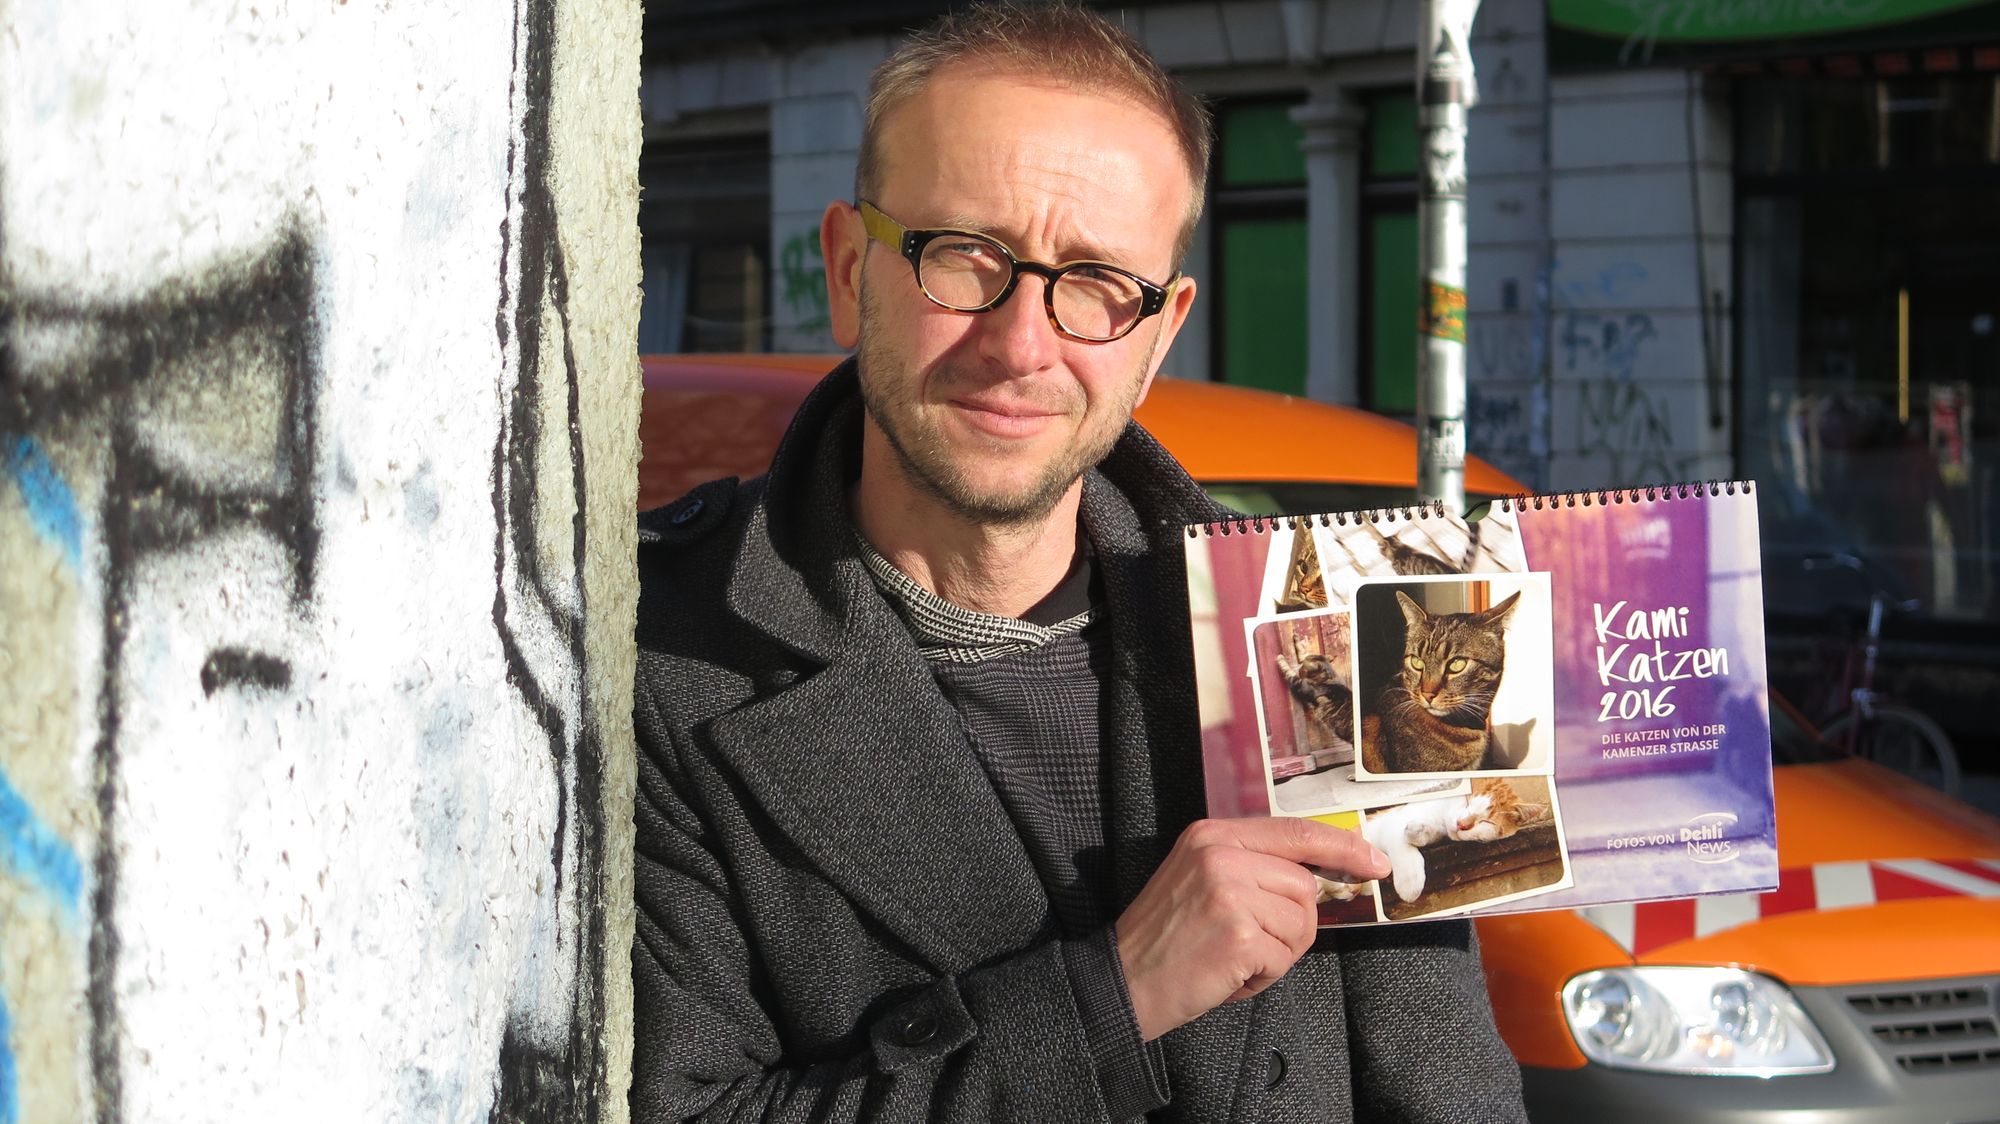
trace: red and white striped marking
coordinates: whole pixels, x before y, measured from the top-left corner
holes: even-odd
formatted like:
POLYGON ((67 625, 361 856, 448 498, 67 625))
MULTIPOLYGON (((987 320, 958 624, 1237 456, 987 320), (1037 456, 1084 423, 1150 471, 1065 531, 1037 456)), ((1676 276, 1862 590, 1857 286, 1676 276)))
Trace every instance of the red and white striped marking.
POLYGON ((1774 916, 1805 911, 1828 911, 1868 906, 1880 902, 1939 897, 2000 898, 2000 860, 1950 860, 1896 859, 1829 863, 1781 870, 1779 886, 1771 892, 1718 895, 1658 902, 1624 903, 1587 907, 1574 911, 1635 957, 1677 942, 1708 936, 1774 916))

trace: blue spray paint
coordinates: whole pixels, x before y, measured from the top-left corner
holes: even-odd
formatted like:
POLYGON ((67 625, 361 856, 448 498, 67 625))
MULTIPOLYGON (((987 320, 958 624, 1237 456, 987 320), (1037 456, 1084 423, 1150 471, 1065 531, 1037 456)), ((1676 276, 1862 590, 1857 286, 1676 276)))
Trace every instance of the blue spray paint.
POLYGON ((81 525, 73 494, 39 445, 32 437, 23 436, 16 439, 7 456, 7 470, 19 487, 34 525, 43 536, 63 550, 65 557, 73 568, 81 568, 81 525))
MULTIPOLYGON (((82 887, 82 866, 74 852, 46 825, 0 771, 0 859, 8 870, 52 896, 68 919, 76 918, 82 887)), ((21 492, 31 521, 41 535, 59 548, 72 568, 81 567, 81 524, 72 492, 33 437, 15 438, 5 456, 6 470, 21 492)), ((12 1046, 12 1023, 4 992, 0 992, 0 1124, 18 1124, 20 1115, 18 1072, 12 1046)))
POLYGON ((0 773, 0 857, 16 875, 38 886, 57 901, 71 919, 76 915, 82 888, 82 865, 67 844, 38 818, 22 796, 12 787, 4 773, 0 773))
POLYGON ((18 1080, 15 1061, 11 1046, 11 1021, 5 999, 4 992, 0 992, 0 1124, 18 1124, 19 1112, 18 1080))

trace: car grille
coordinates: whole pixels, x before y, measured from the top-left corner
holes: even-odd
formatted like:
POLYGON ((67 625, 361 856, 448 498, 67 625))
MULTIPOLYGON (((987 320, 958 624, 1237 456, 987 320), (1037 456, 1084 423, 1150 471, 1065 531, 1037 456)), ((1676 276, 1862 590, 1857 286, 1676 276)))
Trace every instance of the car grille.
POLYGON ((1831 989, 1843 999, 1848 1013, 1870 1038, 1878 1051, 1907 1074, 1918 1075, 2000 1068, 2000 976, 1961 980, 1872 985, 1831 989))

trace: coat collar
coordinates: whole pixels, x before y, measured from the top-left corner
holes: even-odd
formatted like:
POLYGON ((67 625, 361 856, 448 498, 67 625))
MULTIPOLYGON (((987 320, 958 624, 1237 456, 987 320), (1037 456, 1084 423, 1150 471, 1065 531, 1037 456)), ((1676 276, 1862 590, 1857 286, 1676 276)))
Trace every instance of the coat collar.
MULTIPOLYGON (((824 379, 800 407, 747 520, 725 597, 736 617, 818 668, 788 687, 715 720, 714 741, 774 818, 826 874, 940 967, 968 965, 1035 941, 1048 924, 1048 902, 1025 848, 904 624, 872 584, 847 513, 847 495, 859 472, 862 408, 852 359, 824 379)), ((1102 741, 1115 780, 1105 791, 1120 908, 1136 894, 1184 823, 1200 814, 1200 783, 1181 547, 1183 524, 1222 516, 1151 437, 1134 424, 1084 486, 1083 519, 1103 573, 1113 630, 1114 663, 1105 690, 1111 722, 1102 741)))
MULTIPOLYGON (((847 513, 848 493, 860 474, 862 410, 855 359, 849 357, 818 384, 801 405, 778 448, 761 497, 750 512, 727 596, 732 610, 747 623, 810 659, 830 663, 842 651, 845 620, 860 600, 875 596, 847 513)), ((1136 557, 1169 550, 1178 557, 1184 525, 1234 517, 1234 513, 1208 499, 1157 441, 1136 423, 1130 423, 1104 462, 1087 476, 1082 518, 1100 557, 1115 553, 1136 557)))

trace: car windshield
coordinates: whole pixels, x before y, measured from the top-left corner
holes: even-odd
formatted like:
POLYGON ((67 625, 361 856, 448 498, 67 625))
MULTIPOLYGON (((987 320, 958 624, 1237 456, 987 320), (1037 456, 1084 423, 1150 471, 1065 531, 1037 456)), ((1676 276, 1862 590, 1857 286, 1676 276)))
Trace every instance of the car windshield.
MULTIPOLYGON (((1207 483, 1201 486, 1216 501, 1247 515, 1301 515, 1405 507, 1417 503, 1414 488, 1340 483, 1294 482, 1207 483)), ((1468 504, 1475 507, 1496 497, 1468 494, 1468 504)))
POLYGON ((1830 761, 1844 756, 1842 751, 1827 742, 1798 717, 1791 707, 1774 701, 1770 709, 1771 736, 1774 762, 1778 764, 1800 764, 1830 761))

